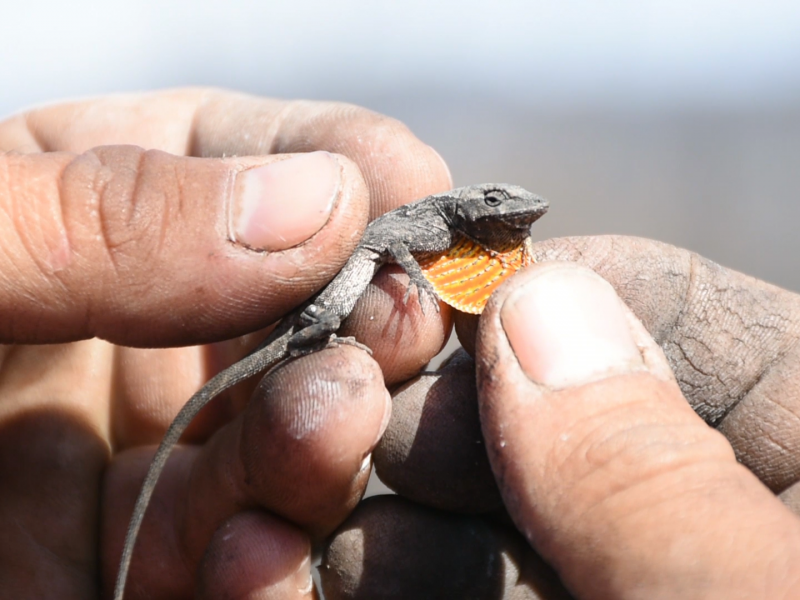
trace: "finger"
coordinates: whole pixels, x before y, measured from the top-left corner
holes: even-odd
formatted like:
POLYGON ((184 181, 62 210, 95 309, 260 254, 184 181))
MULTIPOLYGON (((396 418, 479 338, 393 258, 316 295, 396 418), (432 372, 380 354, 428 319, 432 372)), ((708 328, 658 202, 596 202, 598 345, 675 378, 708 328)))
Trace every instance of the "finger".
POLYGON ((200 577, 196 597, 202 599, 232 598, 254 600, 275 600, 312 599, 316 598, 311 572, 311 545, 308 537, 297 528, 277 518, 255 511, 249 511, 234 516, 214 534, 204 556, 199 569, 200 577))
MULTIPOLYGON (((109 391, 113 400, 111 415, 111 429, 116 451, 138 445, 158 443, 179 410, 194 393, 213 376, 237 362, 261 344, 275 327, 271 326, 249 334, 221 342, 199 346, 151 349, 114 346, 112 369, 113 377, 109 391)), ((242 411, 258 383, 258 378, 252 377, 224 391, 200 411, 188 426, 181 440, 189 443, 201 443, 242 411)))
POLYGON ((482 317, 477 340, 477 374, 482 423, 491 462, 504 499, 517 526, 577 596, 586 598, 639 597, 780 597, 798 583, 800 523, 754 476, 737 462, 727 441, 692 412, 672 379, 667 362, 656 344, 604 280, 585 268, 553 262, 530 269, 494 295, 482 317))
MULTIPOLYGON (((125 597, 134 600, 138 598, 173 598, 190 597, 195 585, 196 563, 191 563, 185 558, 186 553, 175 530, 175 520, 185 498, 185 491, 192 466, 197 459, 200 448, 181 445, 173 451, 163 471, 145 519, 139 532, 129 571, 125 597)), ((137 497, 154 452, 151 448, 137 447, 131 450, 115 454, 103 477, 100 550, 103 593, 101 597, 112 597, 127 527, 137 497)))
POLYGON ((243 416, 242 438, 239 449, 244 470, 243 488, 261 505, 301 526, 316 536, 326 535, 340 523, 360 499, 369 476, 372 452, 389 420, 392 405, 378 366, 363 350, 344 344, 294 361, 265 378, 243 416))
POLYGON ((566 238, 541 242, 535 245, 536 260, 567 260, 585 264, 610 282, 662 348, 687 400, 705 420, 719 429, 731 442, 738 458, 775 492, 783 491, 800 479, 800 454, 795 450, 800 444, 800 373, 796 368, 799 349, 796 341, 800 332, 800 299, 797 295, 715 264, 695 254, 654 241, 616 236, 589 238, 566 238))
POLYGON ((366 222, 367 191, 357 168, 349 160, 325 153, 275 157, 228 159, 191 159, 130 147, 99 147, 84 154, 6 155, 0 157, 0 234, 4 242, 0 258, 0 309, 6 317, 0 325, 0 340, 37 343, 74 340, 94 336, 127 345, 187 344, 229 337, 265 326, 325 284, 350 254, 366 222))
POLYGON ((346 156, 356 163, 367 181, 372 200, 372 219, 402 204, 452 188, 452 180, 447 166, 435 150, 419 141, 405 125, 394 119, 349 104, 302 101, 265 103, 260 99, 243 95, 213 93, 206 95, 195 125, 192 153, 199 156, 217 156, 234 153, 247 154, 263 153, 266 147, 277 153, 304 152, 320 149, 346 156), (273 123, 273 130, 265 132, 259 125, 265 122, 273 123))
MULTIPOLYGON (((378 366, 361 350, 345 345, 296 359, 273 371, 263 380, 245 412, 217 433, 202 449, 184 449, 170 461, 154 496, 133 556, 130 580, 143 590, 191 590, 191 578, 182 579, 169 572, 183 573, 178 565, 197 565, 217 529, 243 509, 263 507, 319 537, 331 532, 360 500, 370 473, 370 454, 387 422, 391 406, 378 366)), ((127 522, 146 467, 138 453, 123 453, 112 465, 106 483, 106 502, 111 508, 104 517, 109 561, 104 568, 108 580, 113 580, 127 522)))
MULTIPOLYGON (((240 346, 238 342, 251 336, 244 336, 227 343, 175 348, 148 349, 119 346, 114 348, 113 375, 111 395, 114 401, 111 413, 114 444, 117 450, 143 444, 158 443, 178 411, 186 402, 208 379, 240 359, 244 355, 237 352, 232 356, 227 356, 228 346, 240 346)), ((225 391, 200 411, 181 438, 188 443, 201 443, 221 426, 234 418, 242 409, 257 383, 254 377, 225 391)))
POLYGON ((325 551, 320 569, 323 590, 328 600, 350 600, 380 598, 491 598, 513 600, 561 600, 569 597, 552 572, 527 546, 517 533, 474 517, 466 517, 424 508, 395 496, 372 497, 362 503, 331 539, 325 551))
POLYGON ((96 146, 112 144, 133 144, 144 148, 202 157, 243 156, 303 152, 322 150, 347 156, 356 163, 366 179, 370 192, 373 218, 397 206, 453 187, 447 165, 434 150, 420 141, 399 121, 356 106, 341 103, 273 100, 217 89, 195 88, 162 91, 144 94, 117 95, 41 107, 0 124, 0 150, 85 152, 96 146))
POLYGON ((421 504, 444 510, 466 513, 480 513, 501 509, 502 501, 487 457, 479 422, 474 362, 461 350, 437 371, 423 374, 394 393, 391 420, 374 453, 375 470, 382 482, 399 494, 421 504))
POLYGON ((475 356, 475 337, 477 333, 479 321, 479 315, 470 314, 461 312, 456 312, 453 319, 454 325, 454 330, 464 350, 471 356, 475 356))
POLYGON ((3 485, 0 494, 0 595, 10 598, 84 598, 96 596, 99 570, 97 547, 98 528, 97 517, 100 505, 98 482, 101 478, 109 456, 108 431, 108 406, 101 400, 109 386, 108 365, 112 354, 109 345, 98 340, 90 340, 69 346, 1 347, 0 352, 0 479, 3 485))
POLYGON ((404 299, 409 282, 408 276, 398 266, 390 265, 382 269, 362 295, 351 314, 337 333, 341 336, 353 336, 371 350, 373 358, 381 367, 386 385, 390 386, 416 375, 447 343, 452 328, 451 321, 452 311, 440 301, 440 311, 427 310, 422 312, 419 295, 412 295, 406 303, 404 299))

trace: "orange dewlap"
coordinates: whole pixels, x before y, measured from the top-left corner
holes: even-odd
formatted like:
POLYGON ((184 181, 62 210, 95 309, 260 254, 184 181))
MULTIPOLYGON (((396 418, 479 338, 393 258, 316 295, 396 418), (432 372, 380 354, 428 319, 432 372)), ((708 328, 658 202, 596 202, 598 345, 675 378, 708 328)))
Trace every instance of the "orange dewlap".
POLYGON ((504 280, 518 270, 536 262, 527 250, 527 245, 523 244, 502 252, 490 251, 469 239, 462 237, 452 248, 443 254, 423 258, 420 263, 424 276, 433 286, 439 297, 447 304, 460 311, 475 314, 481 313, 491 294, 504 280))

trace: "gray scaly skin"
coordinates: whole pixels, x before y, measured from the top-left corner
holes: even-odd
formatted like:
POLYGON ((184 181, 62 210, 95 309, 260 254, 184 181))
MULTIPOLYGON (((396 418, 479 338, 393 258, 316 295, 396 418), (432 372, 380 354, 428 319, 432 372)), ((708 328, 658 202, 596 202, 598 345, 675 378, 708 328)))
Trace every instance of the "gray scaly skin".
POLYGON ((459 188, 405 205, 385 214, 369 224, 359 244, 341 271, 312 301, 289 314, 272 334, 252 353, 215 376, 185 404, 169 427, 152 461, 137 499, 126 536, 113 599, 122 600, 134 544, 152 493, 171 451, 188 425, 202 408, 221 392, 258 373, 274 366, 287 357, 301 355, 321 348, 333 342, 341 321, 348 316, 377 271, 383 264, 394 261, 410 276, 408 291, 415 286, 422 306, 422 295, 427 295, 438 309, 435 290, 425 278, 415 257, 444 252, 452 246, 460 235, 468 238, 490 251, 523 243, 529 235, 531 224, 546 212, 548 205, 545 200, 517 186, 505 184, 482 184, 459 188))

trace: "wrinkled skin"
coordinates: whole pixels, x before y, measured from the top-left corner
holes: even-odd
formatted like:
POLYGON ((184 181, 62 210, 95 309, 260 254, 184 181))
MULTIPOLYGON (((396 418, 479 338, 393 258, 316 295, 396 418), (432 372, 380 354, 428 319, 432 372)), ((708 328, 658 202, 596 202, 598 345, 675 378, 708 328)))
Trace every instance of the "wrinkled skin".
MULTIPOLYGON (((227 92, 198 89, 104 98, 39 108, 0 123, 0 161, 0 295, 0 341, 5 342, 0 382, 1 506, 0 576, 4 596, 20 598, 91 598, 110 590, 131 505, 153 448, 177 409, 210 375, 244 355, 265 333, 198 347, 263 328, 314 293, 342 267, 368 220, 396 206, 453 187, 442 158, 396 121, 351 105, 276 101, 227 92), (242 242, 228 229, 237 216, 234 174, 284 158, 271 155, 317 150, 335 153, 301 163, 278 184, 278 200, 299 212, 295 191, 332 200, 327 217, 314 210, 298 222, 286 221, 286 206, 277 207, 284 228, 271 236, 258 231, 242 242), (185 348, 145 349, 180 344, 185 348), (261 242, 270 252, 250 248, 261 242)), ((258 398, 279 394, 283 405, 250 403, 251 417, 241 412, 258 381, 247 382, 216 403, 195 423, 188 437, 204 445, 188 447, 174 457, 139 546, 127 597, 188 597, 197 585, 197 594, 220 598, 219 589, 238 597, 259 589, 264 597, 309 597, 310 539, 334 530, 361 496, 368 474, 364 459, 377 440, 389 414, 388 394, 377 364, 351 357, 357 350, 344 346, 289 365, 256 392, 258 398), (304 390, 309 367, 321 386, 326 372, 334 382, 320 390, 312 410, 290 398, 304 390), (249 557, 232 569, 219 563, 233 552, 249 557), (194 576, 205 552, 200 578, 194 576)), ((393 369, 401 377, 425 363, 442 345, 447 316, 417 315, 412 306, 410 320, 399 313, 395 337, 414 341, 410 361, 393 369), (409 328, 409 323, 434 320, 423 340, 409 328)))
MULTIPOLYGON (((342 346, 297 359, 262 380, 241 385, 205 412, 189 434, 194 443, 172 456, 135 554, 127 598, 313 598, 309 575, 312 545, 324 543, 323 580, 328 598, 420 597, 560 598, 791 597, 800 569, 797 499, 797 296, 655 241, 608 237, 549 240, 534 246, 539 263, 495 293, 479 324, 459 317, 458 330, 477 360, 461 355, 438 376, 426 375, 402 388, 391 411, 386 390, 410 378, 441 348, 452 316, 404 304, 405 277, 390 268, 380 273, 343 328, 375 352, 342 346), (587 324, 558 334, 558 319, 539 319, 538 304, 519 300, 522 289, 540 300, 550 296, 535 285, 555 272, 569 298, 589 299, 567 322, 587 324), (379 472, 409 499, 377 498, 357 506, 368 476, 368 456, 386 428, 385 440, 374 452, 379 472), (621 348, 577 358, 594 325, 621 348), (601 280, 571 263, 586 265, 608 281, 631 310, 615 305, 601 280), (688 408, 690 404, 718 427, 719 435, 688 408)), ((24 153, 0 158, 1 237, 0 296, 4 349, 0 383, 1 505, 0 578, 9 597, 91 598, 110 591, 127 520, 155 443, 179 407, 203 381, 257 343, 262 333, 212 345, 149 350, 141 347, 208 343, 263 328, 317 290, 342 265, 367 220, 401 203, 452 187, 442 159, 395 121, 351 106, 264 100, 216 91, 188 90, 50 106, 0 124, 0 148, 24 153), (226 235, 229 173, 273 160, 267 153, 332 151, 340 175, 330 215, 320 230, 289 232, 309 241, 260 253, 226 235), (48 233, 65 222, 71 262, 48 233), (132 144, 170 154, 143 152, 110 144, 132 144)))
MULTIPOLYGON (((557 570, 578 598, 665 597, 790 597, 798 591, 797 564, 798 519, 786 507, 799 513, 800 441, 797 331, 800 324, 800 297, 720 266, 693 254, 658 242, 620 236, 552 239, 534 245, 539 264, 500 289, 481 319, 460 314, 455 323, 464 345, 477 355, 478 387, 471 392, 468 375, 477 367, 464 353, 436 374, 424 375, 395 394, 392 420, 375 454, 377 472, 388 484, 420 504, 474 515, 498 509, 501 496, 516 525, 557 570), (606 279, 645 327, 632 327, 651 373, 618 374, 598 383, 551 390, 535 385, 530 374, 521 372, 505 338, 510 326, 499 319, 499 307, 531 276, 547 269, 570 267, 544 261, 569 261, 589 267, 606 279), (686 409, 686 401, 724 434, 725 440, 686 409), (763 583, 766 571, 774 573, 774 589, 763 583), (480 408, 484 438, 480 434, 475 397, 480 408), (680 547, 685 556, 660 549, 680 547), (737 460, 760 478, 760 484, 737 460)), ((531 569, 530 549, 523 550, 499 536, 478 542, 485 550, 515 557, 516 566, 491 575, 503 592, 494 597, 547 598, 560 596, 541 590, 541 578, 553 577, 541 568, 531 569), (506 588, 519 579, 528 583, 524 592, 506 588)), ((334 565, 342 560, 342 547, 368 553, 367 541, 355 545, 352 521, 362 528, 357 540, 388 539, 386 528, 395 513, 409 510, 386 502, 361 518, 359 507, 330 547, 328 558, 334 565)), ((433 542, 420 553, 396 543, 385 543, 380 568, 403 561, 408 574, 436 559, 440 551, 433 542), (419 558, 408 566, 409 553, 419 558)), ((374 597, 377 585, 368 590, 343 577, 330 577, 330 586, 343 591, 341 597, 374 597)), ((427 515, 421 508, 411 523, 425 533, 427 515)), ((485 527, 497 518, 473 516, 469 527, 485 527)), ((396 577, 403 587, 411 578, 396 577)))

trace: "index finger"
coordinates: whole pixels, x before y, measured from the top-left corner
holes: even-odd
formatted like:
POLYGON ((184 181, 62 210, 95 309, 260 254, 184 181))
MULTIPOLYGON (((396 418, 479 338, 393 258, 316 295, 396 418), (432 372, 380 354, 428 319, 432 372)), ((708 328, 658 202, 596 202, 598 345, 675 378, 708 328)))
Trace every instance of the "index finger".
POLYGON ((191 88, 136 94, 122 94, 45 106, 28 111, 0 124, 0 151, 33 152, 63 151, 81 153, 98 146, 129 144, 179 155, 202 157, 248 156, 305 152, 320 150, 343 155, 354 161, 367 182, 371 200, 370 220, 397 206, 453 187, 450 174, 445 163, 435 150, 421 141, 400 121, 351 104, 297 100, 287 101, 210 88, 191 88))
MULTIPOLYGON (((332 217, 311 243, 297 249, 292 242, 278 246, 282 251, 263 258, 243 247, 229 253, 229 216, 226 211, 231 181, 242 165, 269 163, 274 159, 247 159, 251 155, 326 150, 349 157, 365 177, 372 214, 449 187, 449 174, 440 157, 399 122, 354 106, 330 103, 275 101, 215 90, 180 90, 151 94, 116 96, 39 108, 0 123, 0 150, 15 151, 0 159, 0 192, 0 205, 8 205, 7 239, 16 241, 7 254, 0 300, 14 326, 3 335, 11 341, 54 342, 96 336, 131 345, 158 345, 207 341, 240 334, 266 325, 315 291, 337 271, 354 245, 364 221, 363 204, 347 200, 362 197, 360 177, 349 160, 344 162, 332 217), (178 159, 183 155, 226 159, 178 159), (57 268, 49 269, 54 252, 58 259, 57 268), (130 144, 147 148, 147 152, 132 150, 130 144), (197 289, 213 292, 201 297, 197 289)), ((298 213, 297 205, 273 206, 272 217, 298 213)), ((318 182, 319 169, 308 169, 295 180, 318 182)), ((297 189, 284 186, 275 198, 293 200, 297 189)), ((272 232, 277 223, 265 222, 261 226, 272 232)))

